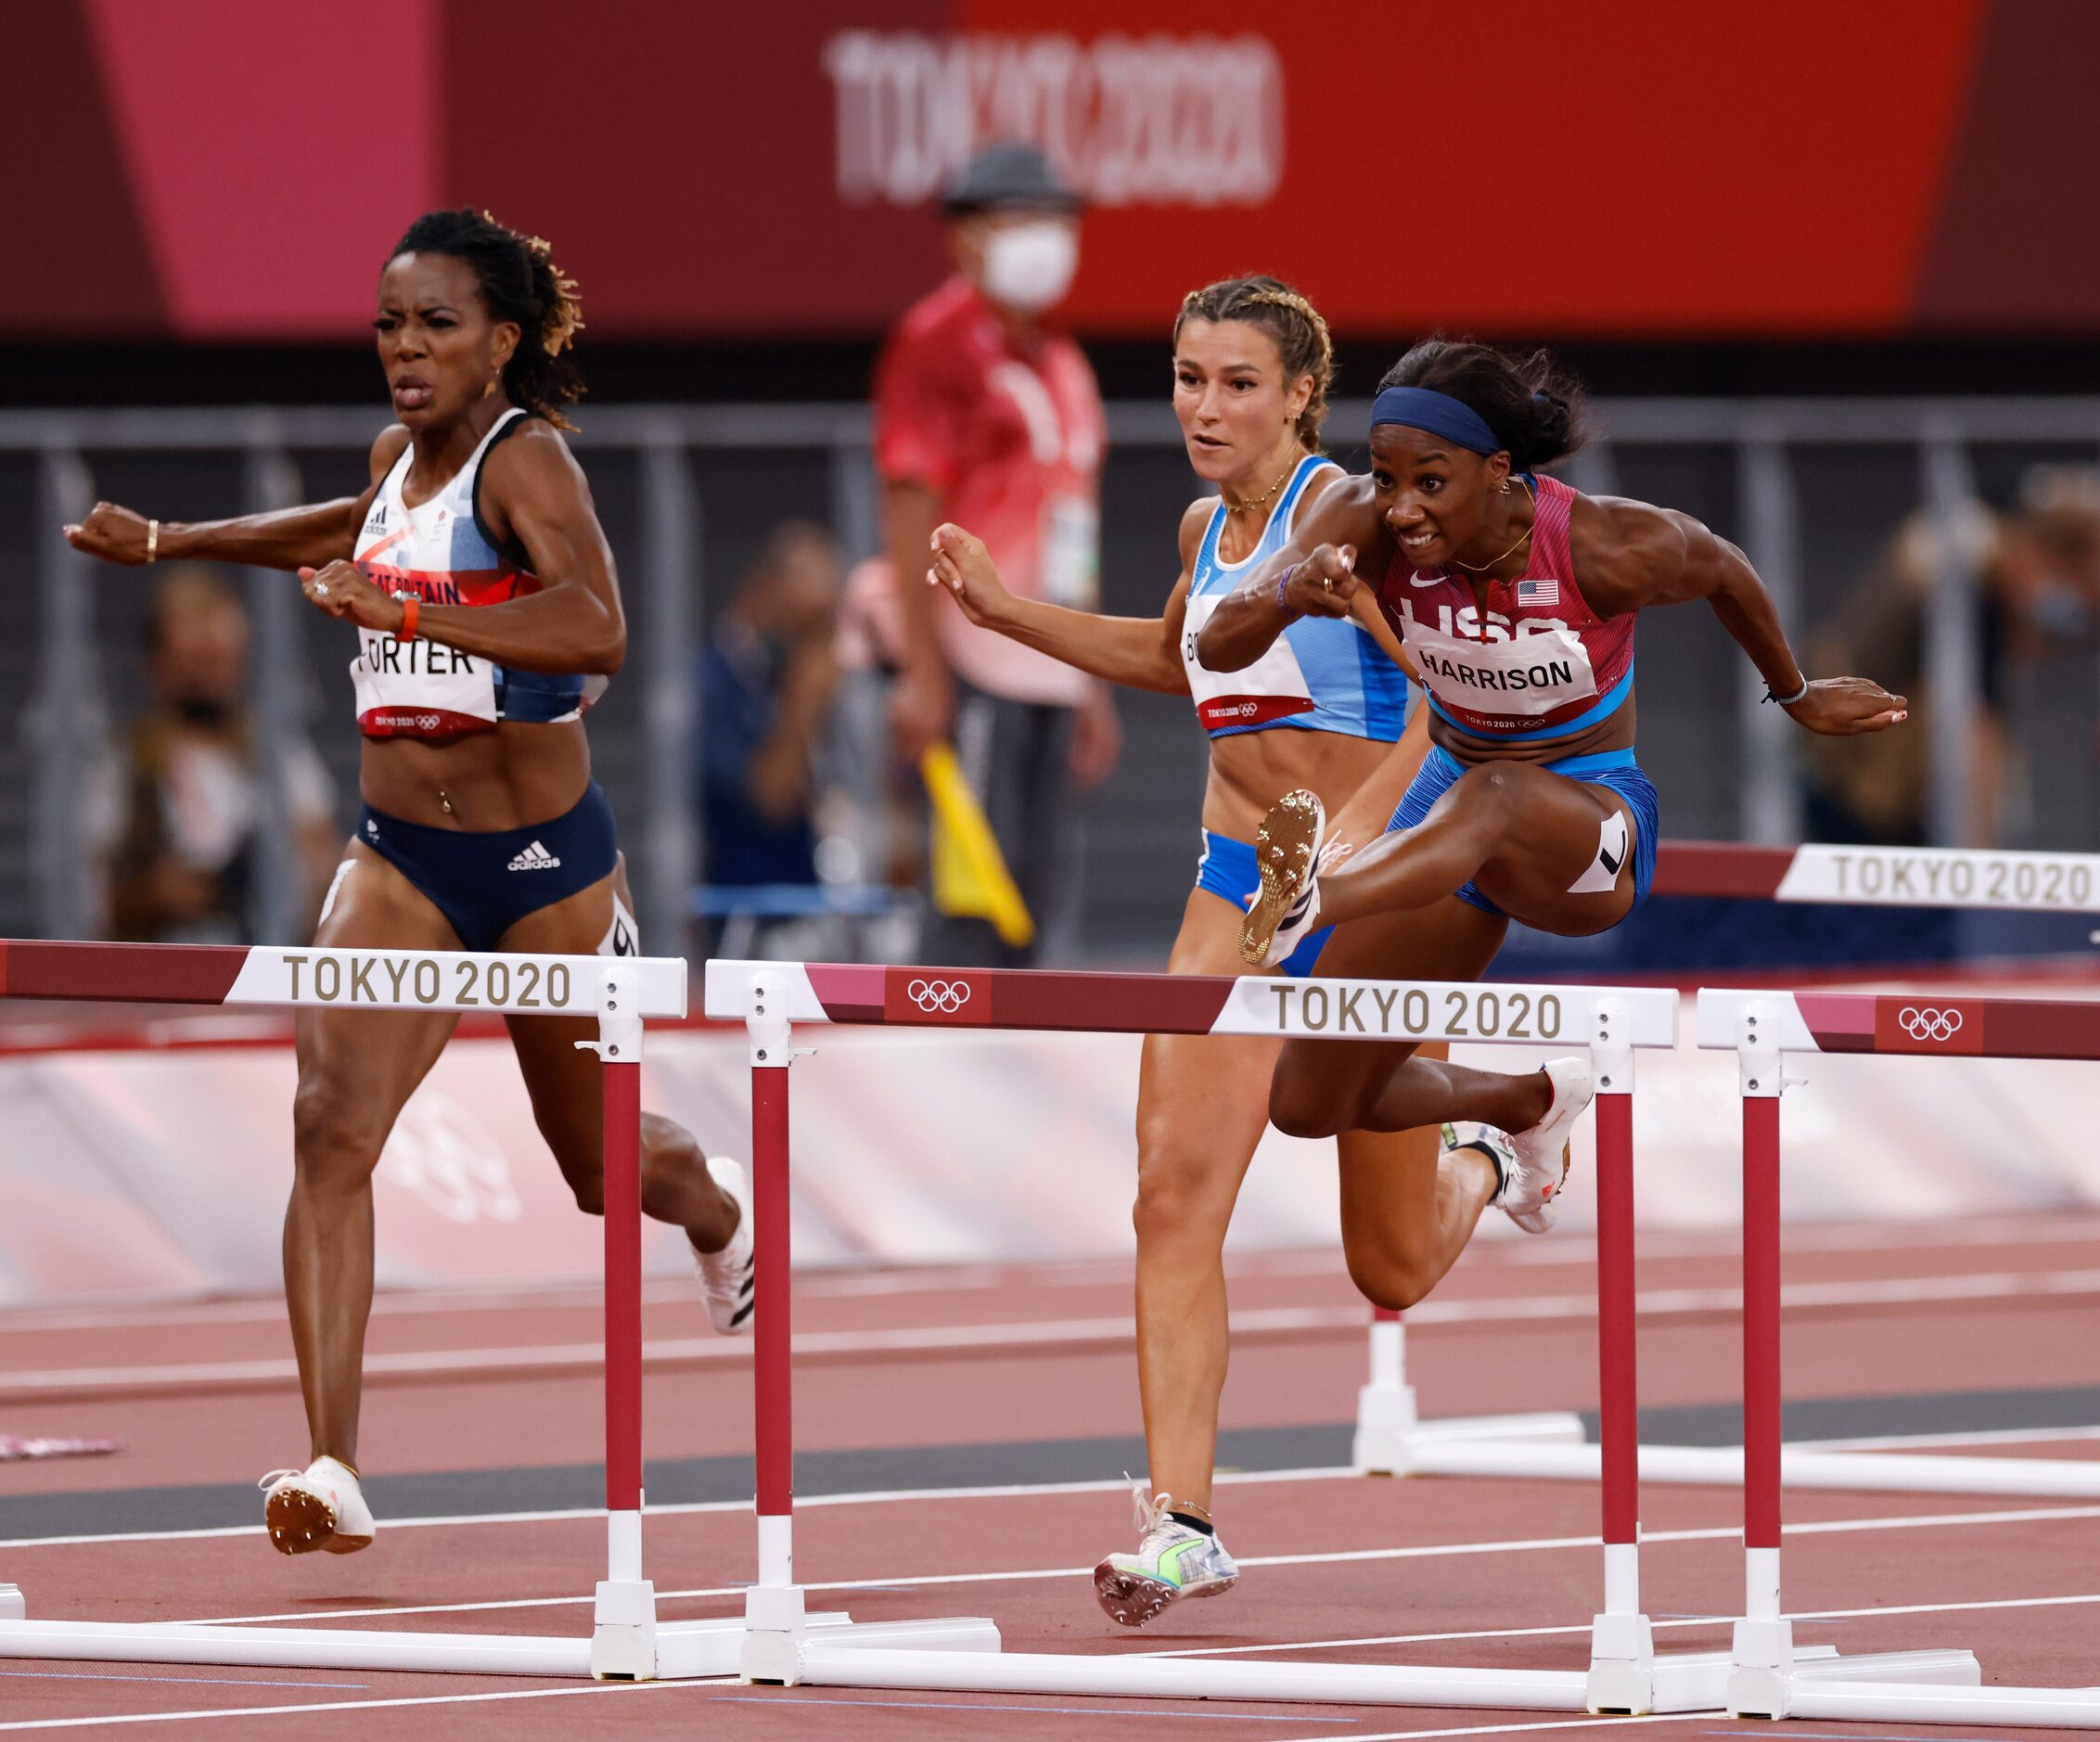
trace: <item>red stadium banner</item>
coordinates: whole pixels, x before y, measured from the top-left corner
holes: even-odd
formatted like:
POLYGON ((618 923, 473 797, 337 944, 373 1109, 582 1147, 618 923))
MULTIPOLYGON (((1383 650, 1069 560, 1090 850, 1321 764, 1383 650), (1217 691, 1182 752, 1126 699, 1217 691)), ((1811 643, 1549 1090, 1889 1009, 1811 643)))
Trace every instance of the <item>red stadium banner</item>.
POLYGON ((1341 326, 1391 334, 1438 326, 1573 336, 1828 336, 2100 327, 2100 229, 2030 191, 2100 184, 2100 134, 2083 83, 2100 56, 2100 9, 2074 0, 1768 0, 1750 7, 1687 7, 1671 0, 1418 8, 1349 0, 1294 14, 1246 0, 835 0, 742 9, 647 0, 586 15, 557 0, 316 0, 289 10, 257 0, 57 0, 0 13, 0 57, 37 71, 12 97, 5 216, 36 244, 0 285, 0 332, 349 338, 361 328, 381 254, 419 209, 469 201, 550 239, 584 287, 593 333, 632 337, 878 331, 941 270, 934 197, 951 169, 990 137, 1038 140, 1093 202, 1069 317, 1085 333, 1155 333, 1192 282, 1256 266, 1299 280, 1341 326))

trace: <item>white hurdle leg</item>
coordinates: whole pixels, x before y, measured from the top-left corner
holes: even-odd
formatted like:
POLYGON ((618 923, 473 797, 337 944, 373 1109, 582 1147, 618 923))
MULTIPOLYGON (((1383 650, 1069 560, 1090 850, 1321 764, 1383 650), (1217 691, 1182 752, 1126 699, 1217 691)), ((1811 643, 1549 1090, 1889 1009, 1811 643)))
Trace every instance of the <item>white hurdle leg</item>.
POLYGON ((1405 1326, 1402 1314, 1394 1309, 1374 1308, 1369 1339, 1369 1377, 1359 1392, 1357 1419, 1351 1454, 1351 1467, 1367 1475, 1405 1475, 1413 1469, 1409 1445, 1418 1422, 1415 1390, 1406 1382, 1404 1353, 1405 1326))
POLYGON ((1357 1419, 1351 1452, 1351 1467, 1364 1475, 1405 1476, 1417 1474, 1494 1475, 1558 1475, 1558 1469, 1534 1470, 1535 1447, 1549 1442, 1578 1457, 1590 1453, 1581 1417, 1572 1411, 1423 1419, 1418 1412, 1416 1392, 1406 1377, 1404 1313, 1391 1309, 1374 1308, 1370 1327, 1368 1380, 1359 1390, 1357 1419))

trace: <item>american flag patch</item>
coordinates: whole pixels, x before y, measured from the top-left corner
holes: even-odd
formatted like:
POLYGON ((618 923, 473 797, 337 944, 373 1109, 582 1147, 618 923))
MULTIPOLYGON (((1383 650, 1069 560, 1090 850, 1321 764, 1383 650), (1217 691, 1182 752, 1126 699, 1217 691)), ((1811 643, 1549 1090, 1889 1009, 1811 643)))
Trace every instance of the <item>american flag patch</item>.
POLYGON ((1517 583, 1515 601, 1518 608, 1556 608, 1560 601, 1559 582, 1556 579, 1525 579, 1517 583))

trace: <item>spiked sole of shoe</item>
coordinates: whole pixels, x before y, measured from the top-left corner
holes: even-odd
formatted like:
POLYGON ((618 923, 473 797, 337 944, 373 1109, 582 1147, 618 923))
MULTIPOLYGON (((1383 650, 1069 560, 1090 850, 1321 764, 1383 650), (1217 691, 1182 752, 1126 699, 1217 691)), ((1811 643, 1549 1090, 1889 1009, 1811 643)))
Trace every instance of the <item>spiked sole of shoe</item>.
POLYGON ((1095 1570, 1095 1589, 1102 1608, 1112 1620, 1125 1627, 1140 1628, 1166 1608, 1179 1594, 1176 1587, 1165 1582, 1126 1571, 1105 1560, 1095 1570))
POLYGON ((283 1555, 297 1555, 332 1546, 336 1522, 334 1510, 318 1496, 294 1488, 273 1492, 266 1504, 266 1523, 272 1544, 283 1555))
POLYGON ((1294 791, 1274 804, 1257 831, 1256 856, 1260 883, 1258 897, 1240 933, 1239 947, 1243 960, 1257 967, 1262 964, 1277 929, 1312 873, 1323 818, 1318 800, 1311 792, 1294 791))

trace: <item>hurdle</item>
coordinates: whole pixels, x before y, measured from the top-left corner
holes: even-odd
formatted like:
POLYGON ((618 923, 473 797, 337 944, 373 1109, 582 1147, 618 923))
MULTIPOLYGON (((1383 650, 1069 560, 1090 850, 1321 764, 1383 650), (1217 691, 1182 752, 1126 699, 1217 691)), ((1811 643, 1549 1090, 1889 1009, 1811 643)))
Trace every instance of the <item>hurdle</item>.
MULTIPOLYGON (((711 1018, 745 1024, 751 1052, 755 1216, 760 1234, 756 1431, 761 1559, 742 1669, 744 1680, 786 1684, 1639 1713, 1717 1710, 1734 1661, 1726 1652, 1658 1655, 1639 1592, 1637 1397, 1633 1249, 1633 1105, 1634 1052, 1676 1045, 1678 993, 1658 989, 968 969, 716 960, 707 964, 704 1009, 711 1018), (885 1649, 879 1639, 810 1631, 792 1560, 793 1441, 789 1333, 789 1081, 798 1028, 832 1023, 959 1030, 1306 1036, 1340 1041, 1460 1040, 1587 1048, 1596 1088, 1600 1215, 1599 1317, 1604 1603, 1593 1618, 1588 1670, 1552 1671, 885 1649)), ((1898 1677, 1909 1684, 1977 1680, 1976 1660, 1966 1652, 1888 1653, 1845 1660, 1825 1646, 1788 1651, 1787 1671, 1808 1682, 1841 1661, 1850 1678, 1898 1677)))
MULTIPOLYGON (((0 1583, 0 1658, 432 1672, 631 1680, 733 1675, 741 1662, 747 1622, 738 1618, 660 1624, 643 1559, 640 1082, 646 1020, 686 1014, 688 972, 681 958, 0 941, 0 998, 242 1006, 308 1007, 595 1018, 598 1038, 576 1044, 597 1054, 604 1072, 604 1248, 607 1577, 595 1584, 591 1633, 571 1637, 192 1623, 121 1623, 30 1620, 20 1586, 0 1583)), ((921 1642, 953 1650, 997 1645, 988 1621, 875 1625, 868 1640, 900 1649, 921 1642)), ((813 1637, 854 1631, 847 1614, 828 1610, 807 1617, 813 1637)))
MULTIPOLYGON (((1782 903, 2064 914, 2100 914, 2100 855, 2015 851, 1810 844, 1770 847, 1697 841, 1664 841, 1659 850, 1654 894, 1782 903)), ((1481 1418, 1421 1418, 1404 1370, 1404 1315, 1388 1309, 1373 1309, 1367 1380, 1359 1392, 1351 1465, 1367 1475, 1556 1476, 1582 1481, 1599 1479, 1600 1456, 1577 1415, 1554 1414, 1481 1418)), ((1917 1456, 1795 1450, 1783 1454, 1784 1484, 1799 1489, 2100 1498, 2100 1462, 1917 1456)), ((1643 1447, 1643 1473, 1649 1480, 1732 1487, 1745 1479, 1741 1448, 1651 1445, 1643 1447)))
MULTIPOLYGON (((1854 1683, 1840 1671, 1804 1679, 1793 1666, 1791 1627, 1781 1608, 1780 1566, 1783 1501, 1780 1252, 1781 1101, 1788 1056, 1823 1054, 2100 1061, 2100 1003, 1859 993, 1701 990, 1695 1021, 1700 1048, 1735 1051, 1739 1060, 1743 1163, 1745 1609, 1735 1624, 1726 1704, 1732 1715, 1912 1723, 1992 1723, 2100 1729, 2100 1688, 1924 1685, 1896 1678, 1875 1684, 1854 1683)), ((1933 1459, 1930 1463, 1988 1465, 1991 1460, 1933 1459)), ((1978 1488, 1960 1492, 2034 1492, 2029 1489, 1978 1488)))

